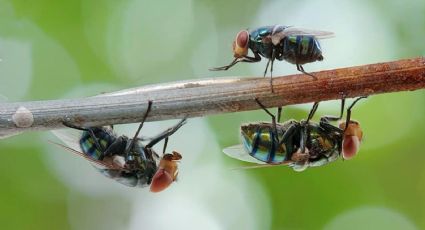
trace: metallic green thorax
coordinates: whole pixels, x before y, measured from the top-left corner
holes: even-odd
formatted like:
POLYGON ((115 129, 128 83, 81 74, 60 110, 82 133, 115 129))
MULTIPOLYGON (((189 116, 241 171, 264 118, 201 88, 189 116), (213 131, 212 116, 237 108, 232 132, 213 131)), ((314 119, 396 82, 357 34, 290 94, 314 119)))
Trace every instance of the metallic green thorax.
POLYGON ((257 52, 261 55, 267 58, 271 58, 271 54, 273 47, 270 40, 270 42, 265 42, 264 39, 270 36, 272 32, 273 26, 265 26, 267 27, 262 27, 258 28, 250 33, 250 37, 249 46, 253 51, 253 52, 257 52))

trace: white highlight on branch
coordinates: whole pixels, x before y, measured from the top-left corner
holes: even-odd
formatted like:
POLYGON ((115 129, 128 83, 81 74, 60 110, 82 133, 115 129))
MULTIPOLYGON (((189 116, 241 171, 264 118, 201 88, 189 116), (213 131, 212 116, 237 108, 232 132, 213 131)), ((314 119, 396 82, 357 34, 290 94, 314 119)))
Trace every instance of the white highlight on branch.
POLYGON ((12 118, 12 120, 16 126, 16 127, 21 128, 26 128, 31 127, 34 121, 34 118, 32 112, 26 108, 22 106, 20 106, 13 115, 12 118))

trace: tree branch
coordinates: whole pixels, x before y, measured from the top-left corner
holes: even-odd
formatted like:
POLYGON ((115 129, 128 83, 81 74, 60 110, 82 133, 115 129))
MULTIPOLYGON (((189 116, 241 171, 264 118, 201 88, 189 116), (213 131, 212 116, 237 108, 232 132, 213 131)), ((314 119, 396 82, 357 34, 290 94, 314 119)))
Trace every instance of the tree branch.
POLYGON ((99 126, 111 124, 132 123, 140 121, 147 108, 148 100, 153 100, 153 106, 147 120, 152 121, 181 118, 185 116, 192 117, 203 116, 213 114, 244 111, 258 109, 257 105, 253 99, 257 97, 268 107, 274 107, 295 104, 336 99, 340 99, 342 93, 349 97, 401 91, 414 90, 425 88, 425 57, 418 58, 324 71, 314 73, 318 80, 314 80, 309 76, 299 74, 282 77, 273 77, 274 94, 271 90, 268 77, 264 78, 243 77, 239 78, 225 78, 192 80, 154 85, 120 91, 82 99, 38 101, 7 103, 0 103, 0 139, 5 137, 29 130, 49 130, 63 127, 62 122, 66 121, 81 126, 99 126))

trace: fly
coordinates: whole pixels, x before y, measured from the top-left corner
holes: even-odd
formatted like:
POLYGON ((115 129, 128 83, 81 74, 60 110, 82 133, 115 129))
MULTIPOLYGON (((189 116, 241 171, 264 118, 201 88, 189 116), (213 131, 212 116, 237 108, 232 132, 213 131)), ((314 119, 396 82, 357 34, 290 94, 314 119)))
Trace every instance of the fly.
MULTIPOLYGON (((226 148, 222 151, 231 157, 240 160, 259 164, 278 165, 287 165, 291 167, 296 171, 302 171, 309 167, 321 166, 337 160, 341 156, 345 159, 350 159, 356 155, 359 149, 363 134, 359 122, 351 120, 351 110, 358 101, 365 97, 359 97, 351 104, 347 110, 347 115, 345 121, 341 121, 344 112, 345 98, 342 99, 340 116, 322 116, 319 123, 310 121, 318 107, 319 102, 315 102, 308 116, 307 120, 295 121, 297 120, 289 120, 283 123, 277 123, 274 115, 266 109, 264 105, 257 99, 256 100, 259 105, 272 119, 272 123, 264 122, 259 122, 241 125, 242 145, 238 145, 226 148), (330 123, 335 121, 339 121, 338 127, 330 123)), ((281 110, 279 110, 278 117, 278 122, 280 119, 280 114, 281 110)))
POLYGON ((136 132, 132 138, 123 135, 119 136, 113 132, 113 126, 109 127, 80 127, 64 122, 63 124, 70 128, 82 131, 80 137, 74 137, 62 131, 54 131, 54 134, 60 138, 68 146, 57 143, 53 143, 59 146, 86 159, 93 164, 96 169, 105 176, 127 186, 134 187, 145 187, 150 185, 151 192, 158 192, 163 190, 176 180, 178 172, 177 162, 181 160, 182 156, 178 152, 166 153, 166 148, 169 136, 175 133, 180 127, 186 123, 186 119, 183 119, 174 126, 151 138, 149 142, 145 146, 142 142, 142 139, 138 137, 140 131, 152 107, 152 101, 149 102, 147 110, 136 132), (153 146, 162 140, 164 140, 163 154, 161 158, 153 149, 153 146))
POLYGON ((305 71, 303 67, 304 64, 323 60, 322 52, 318 38, 319 39, 334 37, 334 33, 326 31, 320 31, 304 29, 289 26, 277 25, 272 26, 265 26, 257 28, 251 31, 243 30, 238 33, 233 43, 234 60, 228 65, 209 69, 215 71, 227 70, 239 62, 246 62, 251 63, 261 61, 261 57, 268 59, 264 74, 265 78, 270 64, 270 84, 273 93, 272 80, 273 65, 275 60, 281 61, 283 60, 296 65, 297 70, 316 79, 315 76, 305 71), (250 49, 254 56, 247 56, 250 49))

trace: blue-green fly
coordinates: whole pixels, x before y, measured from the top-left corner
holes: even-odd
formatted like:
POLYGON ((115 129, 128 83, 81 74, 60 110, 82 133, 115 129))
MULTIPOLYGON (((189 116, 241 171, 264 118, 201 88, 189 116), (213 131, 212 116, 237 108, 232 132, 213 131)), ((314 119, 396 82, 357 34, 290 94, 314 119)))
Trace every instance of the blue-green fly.
MULTIPOLYGON (((234 60, 228 65, 209 69, 213 71, 227 70, 239 62, 246 62, 251 63, 261 61, 261 56, 268 59, 264 75, 265 76, 270 64, 270 76, 272 77, 273 68, 273 64, 275 60, 283 60, 296 65, 297 70, 316 79, 314 75, 306 72, 303 67, 304 64, 323 60, 322 52, 318 38, 319 39, 329 38, 334 36, 334 32, 312 30, 280 25, 275 25, 271 26, 265 26, 257 28, 251 31, 243 30, 238 33, 233 43, 234 60), (247 56, 250 49, 254 56, 247 56)), ((270 81, 272 85, 272 78, 270 81)))
MULTIPOLYGON (((307 120, 298 121, 294 120, 289 120, 283 123, 277 123, 274 115, 257 99, 256 100, 260 107, 268 113, 272 118, 272 122, 259 122, 241 125, 242 144, 226 148, 222 151, 229 156, 240 160, 259 164, 276 165, 287 165, 291 167, 296 171, 302 171, 309 167, 313 167, 322 166, 338 159, 341 155, 345 159, 350 159, 355 156, 359 149, 360 144, 362 140, 363 133, 359 123, 351 119, 351 108, 363 97, 359 97, 350 106, 347 110, 347 115, 345 121, 341 121, 344 111, 345 99, 342 99, 340 116, 322 116, 319 123, 312 122, 311 120, 319 105, 315 102, 308 116, 307 120), (332 121, 340 121, 338 126, 332 125, 332 121)), ((278 117, 278 122, 280 119, 280 114, 281 110, 279 110, 278 117)))
POLYGON ((53 143, 88 160, 103 175, 127 186, 134 187, 145 187, 150 185, 150 190, 154 192, 158 192, 163 190, 176 180, 178 172, 177 167, 177 162, 183 157, 178 153, 174 151, 171 153, 165 153, 168 141, 168 137, 175 133, 181 126, 185 124, 186 119, 182 119, 179 123, 150 139, 149 143, 143 146, 142 139, 138 137, 140 131, 152 107, 152 101, 149 102, 147 110, 133 138, 129 138, 124 135, 119 136, 113 132, 113 126, 97 127, 80 127, 64 122, 64 125, 70 128, 82 131, 81 136, 72 136, 69 132, 54 131, 53 133, 63 141, 67 146, 57 143, 53 143), (154 151, 152 147, 164 139, 163 156, 161 157, 154 151))

